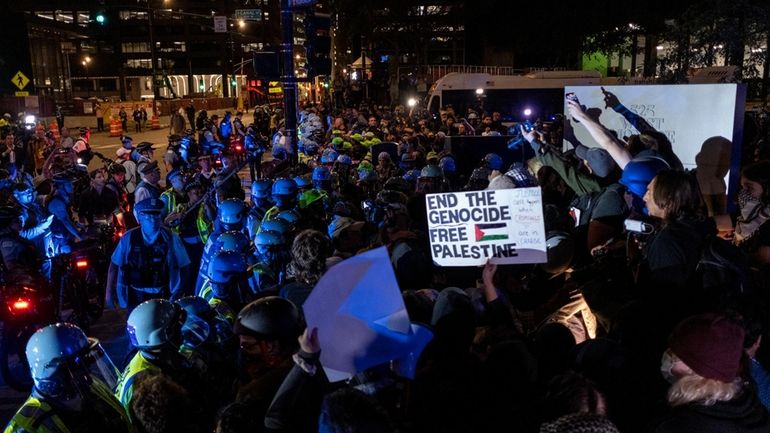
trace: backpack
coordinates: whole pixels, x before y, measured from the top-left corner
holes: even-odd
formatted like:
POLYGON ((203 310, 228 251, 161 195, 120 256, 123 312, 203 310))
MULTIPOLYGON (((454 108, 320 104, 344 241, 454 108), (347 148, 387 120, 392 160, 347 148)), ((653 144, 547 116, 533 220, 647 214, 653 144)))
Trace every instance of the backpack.
POLYGON ((748 258, 743 251, 731 243, 715 235, 707 238, 696 267, 696 272, 704 291, 710 298, 720 302, 717 306, 721 308, 733 306, 738 302, 751 296, 754 292, 748 258))

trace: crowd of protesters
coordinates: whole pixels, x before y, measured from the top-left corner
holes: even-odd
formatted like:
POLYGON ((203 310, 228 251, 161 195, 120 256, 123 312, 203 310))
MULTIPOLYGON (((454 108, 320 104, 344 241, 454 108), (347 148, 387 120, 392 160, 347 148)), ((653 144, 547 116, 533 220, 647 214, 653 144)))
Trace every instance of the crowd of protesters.
POLYGON ((71 172, 79 155, 71 138, 55 143, 46 135, 25 138, 41 145, 18 144, 12 127, 3 130, 0 239, 5 276, 37 272, 39 268, 15 256, 21 245, 48 257, 65 248, 48 248, 46 233, 75 242, 85 227, 121 212, 129 229, 114 249, 106 291, 107 302, 129 311, 127 327, 134 351, 109 395, 98 398, 120 405, 120 416, 104 421, 111 409, 69 404, 94 390, 68 394, 59 388, 79 384, 68 356, 92 348, 64 325, 42 330, 77 346, 75 351, 57 355, 55 368, 40 373, 32 361, 34 412, 28 399, 5 432, 47 431, 244 432, 770 432, 770 357, 766 346, 770 236, 770 160, 748 161, 742 168, 734 215, 729 215, 726 191, 707 183, 725 174, 685 171, 667 138, 606 93, 604 98, 639 131, 635 136, 619 138, 571 101, 567 116, 523 126, 504 126, 500 113, 443 109, 435 118, 423 110, 365 104, 339 111, 308 103, 301 112, 297 147, 286 138, 280 112, 260 107, 248 123, 242 112, 222 117, 184 112, 192 128, 168 139, 165 188, 150 144, 123 137, 108 168, 92 171, 74 201, 71 172), (414 380, 402 379, 388 363, 342 382, 329 383, 320 364, 318 330, 303 327, 302 306, 321 276, 341 261, 378 246, 386 246, 411 321, 430 327, 434 336, 417 363, 414 380), (424 194, 533 186, 542 188, 549 262, 536 265, 487 265, 481 268, 441 268, 431 260, 424 194), (508 168, 500 155, 488 153, 470 173, 461 173, 447 137, 462 135, 494 136, 520 134, 531 158, 508 168), (573 122, 581 122, 600 146, 586 148, 570 134, 573 122), (30 422, 44 410, 54 414, 59 430, 49 428, 51 421, 30 422), (36 148, 51 148, 48 159, 24 153, 36 148), (205 323, 203 335, 191 336, 195 319, 205 323), (239 171, 251 161, 250 183, 239 171), (247 154, 240 156, 233 143, 242 143, 247 154))

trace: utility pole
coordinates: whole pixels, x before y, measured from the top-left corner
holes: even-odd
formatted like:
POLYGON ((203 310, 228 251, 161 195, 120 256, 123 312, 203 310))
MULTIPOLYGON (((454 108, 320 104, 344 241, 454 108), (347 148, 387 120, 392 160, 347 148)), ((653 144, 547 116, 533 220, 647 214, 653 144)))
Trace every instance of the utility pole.
POLYGON ((282 77, 282 82, 284 98, 284 118, 287 142, 293 163, 298 163, 298 155, 296 150, 297 138, 297 98, 296 94, 297 88, 297 84, 294 69, 293 42, 293 12, 290 6, 290 0, 281 0, 281 22, 282 42, 280 48, 283 66, 282 77))
POLYGON ((152 78, 153 98, 154 96, 153 105, 153 115, 160 115, 157 112, 158 101, 160 97, 159 91, 159 87, 157 84, 157 68, 156 64, 157 58, 156 47, 154 39, 154 11, 150 4, 150 1, 148 0, 147 7, 148 5, 148 18, 149 30, 150 50, 152 69, 151 67, 152 78))

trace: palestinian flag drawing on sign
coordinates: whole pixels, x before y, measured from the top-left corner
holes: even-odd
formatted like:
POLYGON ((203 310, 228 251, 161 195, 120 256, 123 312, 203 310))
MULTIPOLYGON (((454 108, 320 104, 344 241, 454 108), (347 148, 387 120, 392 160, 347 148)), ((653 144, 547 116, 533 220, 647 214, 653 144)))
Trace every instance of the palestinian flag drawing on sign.
POLYGON ((510 238, 506 232, 507 223, 491 223, 489 224, 475 224, 475 237, 477 242, 499 240, 504 240, 510 238))

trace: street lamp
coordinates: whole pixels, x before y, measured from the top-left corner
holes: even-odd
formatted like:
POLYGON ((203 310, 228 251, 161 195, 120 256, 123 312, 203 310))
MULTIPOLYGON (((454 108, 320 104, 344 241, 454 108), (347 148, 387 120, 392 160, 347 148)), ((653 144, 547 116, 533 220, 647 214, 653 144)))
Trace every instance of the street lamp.
POLYGON ((84 67, 85 68, 86 78, 88 82, 87 91, 87 98, 90 98, 90 89, 92 85, 90 81, 89 74, 89 70, 88 70, 91 60, 90 56, 85 56, 81 62, 81 63, 84 67))

